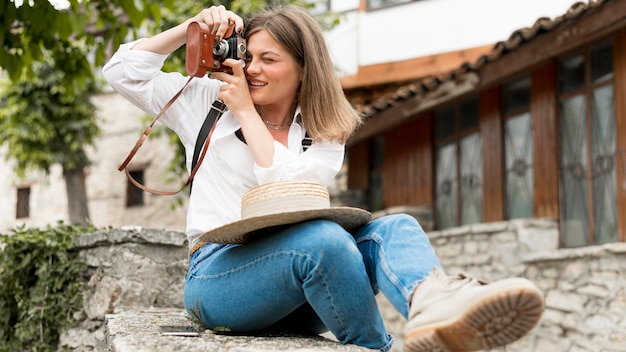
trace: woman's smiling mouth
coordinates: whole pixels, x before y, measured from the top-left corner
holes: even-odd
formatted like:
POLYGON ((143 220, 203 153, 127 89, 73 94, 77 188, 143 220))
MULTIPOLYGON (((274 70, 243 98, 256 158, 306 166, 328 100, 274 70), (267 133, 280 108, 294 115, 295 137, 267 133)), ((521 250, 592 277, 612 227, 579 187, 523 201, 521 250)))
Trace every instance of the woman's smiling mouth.
POLYGON ((261 87, 267 85, 267 83, 265 82, 255 81, 251 81, 251 80, 248 82, 250 86, 257 87, 261 87))

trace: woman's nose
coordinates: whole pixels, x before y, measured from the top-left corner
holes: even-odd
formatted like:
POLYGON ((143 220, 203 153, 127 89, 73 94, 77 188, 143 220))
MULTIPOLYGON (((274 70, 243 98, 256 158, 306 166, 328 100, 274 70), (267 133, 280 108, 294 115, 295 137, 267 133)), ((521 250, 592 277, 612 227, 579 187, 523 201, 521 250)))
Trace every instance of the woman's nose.
POLYGON ((245 69, 248 74, 255 74, 259 72, 259 66, 256 61, 257 60, 248 60, 245 66, 245 69))

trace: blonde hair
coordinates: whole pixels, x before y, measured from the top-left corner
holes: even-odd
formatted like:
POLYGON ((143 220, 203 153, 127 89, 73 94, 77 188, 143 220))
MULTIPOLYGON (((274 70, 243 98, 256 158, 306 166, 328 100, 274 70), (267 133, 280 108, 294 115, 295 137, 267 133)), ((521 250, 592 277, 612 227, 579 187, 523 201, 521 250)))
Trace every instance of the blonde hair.
POLYGON ((322 30, 318 23, 304 10, 293 6, 271 8, 250 18, 245 27, 245 38, 249 39, 251 35, 261 30, 265 30, 282 46, 292 55, 302 68, 303 76, 299 92, 296 98, 301 107, 302 119, 308 134, 314 141, 333 140, 344 143, 362 122, 362 117, 351 105, 346 98, 334 69, 322 30))

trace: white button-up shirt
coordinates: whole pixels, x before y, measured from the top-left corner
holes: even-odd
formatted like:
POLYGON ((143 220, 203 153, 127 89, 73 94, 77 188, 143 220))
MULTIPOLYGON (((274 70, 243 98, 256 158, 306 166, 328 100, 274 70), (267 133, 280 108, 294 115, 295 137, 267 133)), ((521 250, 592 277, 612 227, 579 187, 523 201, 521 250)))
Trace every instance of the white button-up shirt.
MULTIPOLYGON (((298 106, 288 136, 288 148, 275 140, 272 166, 265 168, 257 165, 247 145, 236 137, 235 132, 241 127, 234 115, 227 111, 220 117, 211 138, 209 149, 195 177, 189 203, 186 232, 190 247, 196 243, 199 236, 204 232, 237 220, 241 219, 241 199, 245 192, 252 187, 269 182, 284 180, 299 180, 315 182, 328 186, 338 172, 343 162, 345 144, 327 141, 314 143, 303 153, 301 142, 306 132, 300 117, 300 109, 298 106)), ((131 49, 137 42, 123 44, 103 69, 103 74, 108 83, 120 94, 151 116, 156 116, 161 109, 186 82, 188 78, 178 73, 167 73, 160 70, 167 56, 146 51, 131 49)), ((221 82, 204 77, 193 79, 178 98, 159 120, 178 135, 185 149, 187 171, 191 172, 191 162, 197 136, 211 105, 218 95, 221 82)))

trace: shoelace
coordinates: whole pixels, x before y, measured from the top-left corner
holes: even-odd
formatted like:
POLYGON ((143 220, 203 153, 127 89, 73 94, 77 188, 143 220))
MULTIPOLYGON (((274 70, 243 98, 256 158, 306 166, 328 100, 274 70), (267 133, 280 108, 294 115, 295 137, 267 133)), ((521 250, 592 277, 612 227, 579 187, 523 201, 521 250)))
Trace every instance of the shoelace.
POLYGON ((454 277, 449 277, 445 286, 445 289, 450 291, 452 290, 456 290, 464 286, 475 284, 483 285, 487 285, 487 282, 486 282, 470 277, 463 273, 459 273, 454 277))

